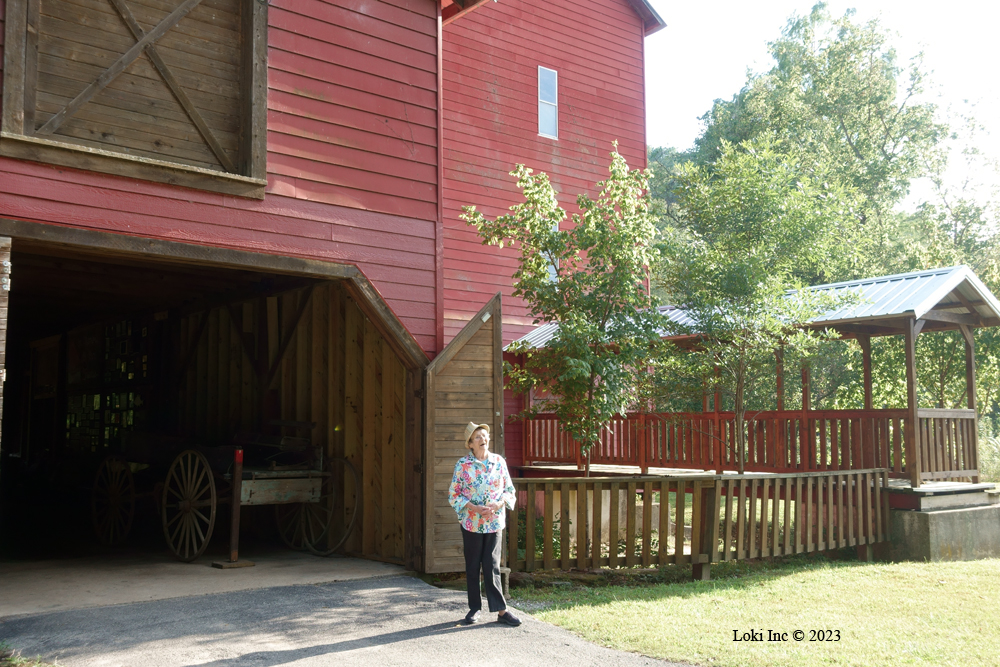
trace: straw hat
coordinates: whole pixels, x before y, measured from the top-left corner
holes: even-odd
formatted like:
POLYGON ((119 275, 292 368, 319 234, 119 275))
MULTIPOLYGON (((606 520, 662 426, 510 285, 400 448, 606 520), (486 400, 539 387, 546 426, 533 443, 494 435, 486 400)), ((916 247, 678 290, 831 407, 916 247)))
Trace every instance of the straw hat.
POLYGON ((465 429, 465 433, 464 442, 467 444, 475 431, 480 428, 485 429, 487 433, 491 432, 488 424, 477 424, 473 422, 469 422, 465 429))

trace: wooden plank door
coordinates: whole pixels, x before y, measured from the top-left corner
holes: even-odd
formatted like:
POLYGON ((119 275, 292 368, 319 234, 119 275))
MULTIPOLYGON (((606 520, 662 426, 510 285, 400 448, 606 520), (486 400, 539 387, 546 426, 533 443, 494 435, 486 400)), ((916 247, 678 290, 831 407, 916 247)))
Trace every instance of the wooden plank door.
POLYGON ((461 331, 426 368, 427 412, 425 422, 426 434, 425 571, 429 573, 458 572, 465 570, 461 534, 456 514, 448 503, 447 494, 456 461, 467 453, 463 439, 465 428, 470 421, 489 424, 491 429, 491 449, 503 455, 503 393, 501 296, 498 292, 466 325, 461 331))

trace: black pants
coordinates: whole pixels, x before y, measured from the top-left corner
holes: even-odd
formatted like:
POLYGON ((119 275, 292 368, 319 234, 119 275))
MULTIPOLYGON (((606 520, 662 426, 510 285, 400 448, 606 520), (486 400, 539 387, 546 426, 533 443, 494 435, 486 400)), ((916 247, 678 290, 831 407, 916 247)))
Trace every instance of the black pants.
POLYGON ((469 610, 479 611, 482 607, 480 588, 480 572, 482 572, 490 612, 506 611, 506 604, 501 589, 500 563, 502 540, 502 531, 494 533, 478 533, 467 531, 463 526, 462 530, 466 567, 469 610))

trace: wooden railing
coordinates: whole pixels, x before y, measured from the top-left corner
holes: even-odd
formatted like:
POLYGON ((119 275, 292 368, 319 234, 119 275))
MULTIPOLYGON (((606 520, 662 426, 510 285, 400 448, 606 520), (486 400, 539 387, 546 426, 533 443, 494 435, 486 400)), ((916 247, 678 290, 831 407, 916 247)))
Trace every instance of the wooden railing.
POLYGON ((513 570, 610 568, 675 564, 702 564, 810 552, 882 542, 888 539, 888 474, 883 468, 852 471, 766 475, 727 475, 680 478, 661 477, 516 479, 518 509, 508 512, 508 564, 513 570), (522 512, 520 530, 514 529, 522 512))
POLYGON ((976 410, 968 409, 917 409, 917 426, 918 440, 920 444, 921 480, 964 479, 978 480, 978 451, 976 410))
MULTIPOLYGON (((747 418, 747 451, 744 470, 760 472, 798 472, 887 468, 891 477, 906 477, 904 424, 907 410, 847 410, 841 411, 771 411, 754 413, 747 418)), ((590 464, 638 466, 644 473, 651 467, 704 470, 731 471, 738 468, 734 412, 714 413, 667 413, 616 417, 602 434, 601 442, 590 450, 590 464)), ((524 463, 574 463, 581 469, 586 461, 577 443, 564 432, 553 415, 539 415, 524 422, 524 463)))

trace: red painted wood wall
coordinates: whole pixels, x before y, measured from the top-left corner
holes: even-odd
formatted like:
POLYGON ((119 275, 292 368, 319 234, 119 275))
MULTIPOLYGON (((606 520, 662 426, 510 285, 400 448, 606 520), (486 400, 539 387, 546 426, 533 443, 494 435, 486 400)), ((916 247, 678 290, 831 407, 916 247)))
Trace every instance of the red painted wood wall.
POLYGON ((523 304, 510 296, 516 253, 482 246, 474 230, 459 219, 462 205, 473 204, 490 218, 504 212, 520 199, 510 172, 518 162, 549 174, 563 207, 574 212, 577 193, 585 191, 596 195, 594 184, 605 177, 614 139, 631 167, 645 167, 643 23, 626 0, 552 0, 541 4, 518 0, 485 4, 444 27, 443 65, 444 165, 444 338, 448 342, 495 292, 503 291, 503 320, 505 344, 521 336, 534 326, 523 304), (559 140, 553 140, 537 135, 537 69, 539 65, 558 71, 559 140))
MULTIPOLYGON (((564 208, 573 213, 578 192, 596 194, 595 183, 606 177, 612 143, 617 138, 620 152, 632 167, 644 168, 646 163, 644 93, 643 24, 626 0, 557 0, 534 4, 523 0, 504 0, 484 5, 444 27, 443 64, 443 110, 444 340, 449 341, 492 295, 501 290, 505 344, 529 332, 535 326, 522 301, 512 297, 511 277, 517 262, 513 250, 482 246, 473 228, 459 219, 462 205, 473 204, 490 218, 503 213, 520 198, 510 172, 518 162, 548 173, 564 208), (558 141, 537 135, 537 69, 539 65, 558 71, 558 141)), ((521 422, 505 424, 505 455, 514 475, 523 461, 521 422)), ((505 414, 515 414, 523 408, 521 398, 505 390, 505 414)))
MULTIPOLYGON (((0 158, 0 216, 4 217, 178 241, 356 264, 368 277, 425 350, 436 351, 435 243, 437 212, 437 6, 432 0, 269 0, 268 186, 265 200, 259 201, 4 158, 0 158)), ((4 0, 0 0, 0 41, 3 36, 4 0)))

